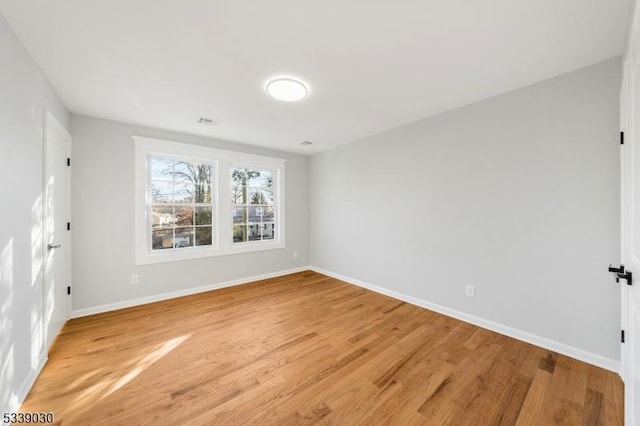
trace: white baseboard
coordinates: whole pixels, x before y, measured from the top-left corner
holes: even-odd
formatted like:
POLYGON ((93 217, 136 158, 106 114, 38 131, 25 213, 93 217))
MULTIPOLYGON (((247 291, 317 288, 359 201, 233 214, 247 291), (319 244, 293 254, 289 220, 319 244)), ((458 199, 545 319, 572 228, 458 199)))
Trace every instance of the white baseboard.
POLYGON ((76 318, 142 305, 166 300, 195 294, 223 288, 246 284, 252 282, 281 276, 309 270, 308 266, 295 268, 259 275, 208 285, 165 293, 108 304, 75 310, 71 311, 71 318, 76 318))
POLYGON ((328 276, 411 304, 449 316, 474 325, 550 350, 585 362, 613 372, 618 373, 620 368, 620 361, 608 358, 543 337, 505 325, 459 311, 391 290, 313 266, 309 266, 311 270, 328 276))

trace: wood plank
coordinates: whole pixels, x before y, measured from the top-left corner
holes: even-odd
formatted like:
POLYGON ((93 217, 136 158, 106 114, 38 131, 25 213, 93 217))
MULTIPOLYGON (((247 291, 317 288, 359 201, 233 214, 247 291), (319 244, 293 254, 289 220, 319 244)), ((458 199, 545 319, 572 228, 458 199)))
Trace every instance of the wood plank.
POLYGON ((539 369, 534 378, 521 408, 516 422, 516 426, 524 426, 538 424, 537 420, 542 412, 542 407, 546 400, 551 398, 550 394, 548 390, 552 379, 552 374, 545 370, 539 369))
POLYGON ((399 425, 440 424, 468 424, 525 425, 546 424, 622 425, 622 383, 617 375, 552 352, 313 272, 308 271, 248 284, 68 321, 51 349, 48 362, 22 406, 23 412, 54 411, 57 424, 73 425, 152 424, 252 424, 271 425, 294 424, 395 424, 399 425))

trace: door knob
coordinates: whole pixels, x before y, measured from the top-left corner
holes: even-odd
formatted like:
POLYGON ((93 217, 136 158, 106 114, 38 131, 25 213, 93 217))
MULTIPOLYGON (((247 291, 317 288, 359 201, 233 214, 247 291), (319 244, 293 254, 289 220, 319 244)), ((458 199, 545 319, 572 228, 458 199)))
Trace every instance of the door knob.
POLYGON ((53 244, 49 243, 47 246, 48 251, 49 250, 56 249, 61 247, 61 244, 53 244))

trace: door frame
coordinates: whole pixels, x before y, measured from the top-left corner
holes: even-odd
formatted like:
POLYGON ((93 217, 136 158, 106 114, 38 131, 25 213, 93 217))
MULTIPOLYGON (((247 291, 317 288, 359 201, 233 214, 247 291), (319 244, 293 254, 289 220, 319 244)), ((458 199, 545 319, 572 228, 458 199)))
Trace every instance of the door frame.
MULTIPOLYGON (((43 116, 43 137, 42 192, 42 257, 43 261, 42 274, 43 283, 42 286, 42 308, 41 317, 43 333, 43 350, 45 358, 50 346, 49 339, 49 325, 46 320, 46 314, 48 305, 47 294, 47 269, 46 264, 48 256, 47 241, 48 234, 47 223, 48 212, 47 203, 47 178, 49 175, 49 146, 50 140, 49 136, 53 131, 59 134, 66 140, 65 153, 68 159, 71 157, 71 149, 72 139, 69 133, 60 123, 49 110, 45 108, 43 116)), ((63 232, 64 237, 61 242, 67 249, 67 255, 65 261, 65 269, 68 285, 72 286, 71 263, 71 237, 70 232, 63 232)), ((66 211, 69 223, 71 220, 71 167, 67 167, 66 170, 67 175, 66 184, 64 189, 67 194, 66 201, 66 211)), ((71 310, 71 299, 69 297, 66 314, 65 321, 70 318, 71 310)), ((55 340, 52 338, 51 343, 55 340)))

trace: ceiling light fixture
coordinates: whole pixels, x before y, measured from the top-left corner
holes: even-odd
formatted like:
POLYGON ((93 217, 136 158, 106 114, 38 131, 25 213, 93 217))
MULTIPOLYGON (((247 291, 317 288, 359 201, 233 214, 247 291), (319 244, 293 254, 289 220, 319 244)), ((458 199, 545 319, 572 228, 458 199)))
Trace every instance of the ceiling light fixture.
POLYGON ((268 82, 266 86, 266 90, 269 95, 276 99, 287 102, 291 102, 298 101, 306 97, 308 91, 306 86, 300 81, 290 78, 276 78, 268 82))

